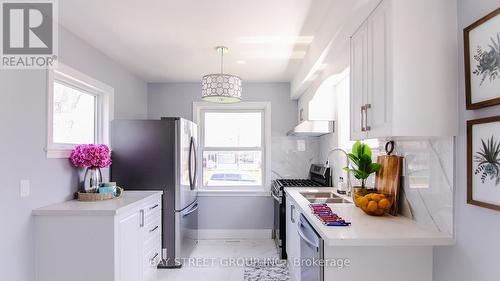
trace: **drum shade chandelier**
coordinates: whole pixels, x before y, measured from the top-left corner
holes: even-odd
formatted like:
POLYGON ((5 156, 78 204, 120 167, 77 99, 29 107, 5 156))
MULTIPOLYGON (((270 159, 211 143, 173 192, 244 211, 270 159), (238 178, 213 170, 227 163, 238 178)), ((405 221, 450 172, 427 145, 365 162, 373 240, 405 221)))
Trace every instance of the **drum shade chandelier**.
POLYGON ((241 101, 242 85, 241 79, 234 75, 228 74, 224 74, 223 70, 224 56, 228 51, 228 48, 223 46, 217 46, 216 51, 221 55, 221 60, 220 64, 221 70, 219 74, 209 74, 202 77, 202 100, 210 102, 219 103, 236 103, 241 101))

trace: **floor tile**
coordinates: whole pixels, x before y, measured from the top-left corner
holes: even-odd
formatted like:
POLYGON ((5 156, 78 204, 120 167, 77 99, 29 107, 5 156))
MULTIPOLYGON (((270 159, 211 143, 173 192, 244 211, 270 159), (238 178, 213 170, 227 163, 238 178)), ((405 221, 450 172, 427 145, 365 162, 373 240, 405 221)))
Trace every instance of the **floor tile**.
POLYGON ((266 240, 239 240, 235 241, 219 240, 200 240, 194 250, 188 264, 179 269, 162 269, 157 271, 156 281, 234 281, 244 281, 245 265, 256 260, 274 260, 278 259, 278 254, 273 240, 268 239, 266 240))

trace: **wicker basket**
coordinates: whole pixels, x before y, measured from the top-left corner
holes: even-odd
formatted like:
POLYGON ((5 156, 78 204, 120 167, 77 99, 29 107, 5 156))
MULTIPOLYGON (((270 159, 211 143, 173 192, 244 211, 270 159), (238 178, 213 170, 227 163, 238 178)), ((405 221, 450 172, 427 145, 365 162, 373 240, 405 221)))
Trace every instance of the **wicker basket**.
POLYGON ((80 201, 88 201, 86 202, 99 201, 108 200, 120 198, 121 197, 123 193, 123 189, 119 187, 117 187, 118 192, 118 196, 114 197, 113 193, 90 193, 78 192, 77 195, 77 200, 80 201))

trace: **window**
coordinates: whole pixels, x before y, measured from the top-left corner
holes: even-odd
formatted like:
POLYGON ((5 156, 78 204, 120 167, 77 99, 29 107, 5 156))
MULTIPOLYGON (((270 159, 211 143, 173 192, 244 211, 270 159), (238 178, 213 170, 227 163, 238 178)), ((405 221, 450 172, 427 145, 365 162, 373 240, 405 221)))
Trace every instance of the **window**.
POLYGON ((97 96, 91 93, 67 85, 59 81, 54 81, 53 116, 53 142, 61 144, 95 143, 96 133, 97 109, 97 96))
POLYGON ((112 115, 112 103, 113 89, 106 85, 59 63, 57 70, 49 70, 48 79, 48 115, 47 119, 48 123, 47 128, 47 157, 52 158, 63 158, 68 157, 72 148, 77 144, 101 143, 109 144, 109 122, 112 115))
POLYGON ((211 191, 229 190, 236 191, 262 190, 268 187, 267 168, 269 168, 268 159, 269 148, 268 131, 270 127, 266 120, 271 106, 267 103, 240 103, 236 105, 220 105, 204 103, 195 103, 195 120, 199 125, 201 154, 202 158, 201 164, 202 190, 211 191))

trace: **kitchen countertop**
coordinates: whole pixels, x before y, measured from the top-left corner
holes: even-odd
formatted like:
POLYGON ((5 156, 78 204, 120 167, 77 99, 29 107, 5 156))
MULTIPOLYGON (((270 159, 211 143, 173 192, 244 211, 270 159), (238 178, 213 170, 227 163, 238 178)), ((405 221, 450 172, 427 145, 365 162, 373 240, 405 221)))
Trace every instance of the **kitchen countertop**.
MULTIPOLYGON (((451 245, 455 243, 454 238, 447 234, 427 229, 417 224, 414 220, 401 216, 393 216, 387 215, 380 217, 370 216, 366 214, 352 203, 346 203, 328 204, 332 211, 347 221, 352 223, 351 226, 343 227, 325 226, 312 212, 309 206, 310 202, 299 193, 302 192, 332 192, 336 193, 334 188, 323 188, 319 189, 309 188, 285 188, 285 192, 295 201, 297 207, 323 239, 326 246, 428 246, 451 245)), ((336 194, 339 196, 352 201, 348 196, 336 194)))
POLYGON ((121 198, 116 199, 92 202, 84 202, 75 200, 71 200, 43 207, 33 210, 32 214, 38 216, 61 216, 68 215, 66 216, 104 215, 117 215, 130 209, 141 203, 152 199, 156 196, 161 196, 164 191, 125 191, 121 198))

